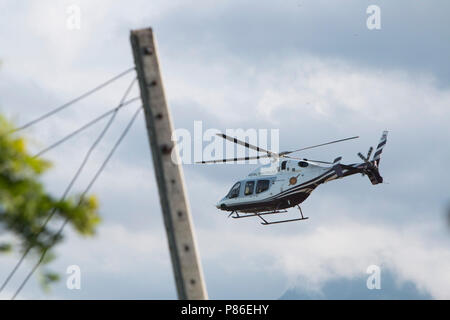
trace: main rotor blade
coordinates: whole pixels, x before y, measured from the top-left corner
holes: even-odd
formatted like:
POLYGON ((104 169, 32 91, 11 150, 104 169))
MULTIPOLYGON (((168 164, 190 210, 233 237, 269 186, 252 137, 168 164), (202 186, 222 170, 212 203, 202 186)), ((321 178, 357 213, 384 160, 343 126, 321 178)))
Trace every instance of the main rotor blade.
POLYGON ((234 162, 246 160, 252 160, 257 159, 270 157, 270 155, 262 155, 260 156, 245 157, 237 158, 224 159, 216 160, 211 160, 196 162, 198 164, 217 163, 234 162))
POLYGON ((291 151, 289 151, 281 152, 280 155, 284 155, 296 152, 301 151, 318 147, 322 146, 336 143, 353 139, 359 138, 359 136, 355 136, 353 137, 347 138, 333 141, 317 145, 307 147, 291 151))
POLYGON ((294 157, 290 156, 282 156, 286 158, 299 160, 308 161, 319 163, 328 164, 333 164, 332 162, 328 162, 324 161, 315 160, 303 158, 294 157))
POLYGON ((276 153, 269 151, 259 147, 255 146, 232 137, 226 135, 222 133, 218 133, 215 135, 222 137, 222 138, 232 142, 243 146, 250 149, 255 150, 259 152, 263 152, 268 154, 271 155, 277 155, 276 153))

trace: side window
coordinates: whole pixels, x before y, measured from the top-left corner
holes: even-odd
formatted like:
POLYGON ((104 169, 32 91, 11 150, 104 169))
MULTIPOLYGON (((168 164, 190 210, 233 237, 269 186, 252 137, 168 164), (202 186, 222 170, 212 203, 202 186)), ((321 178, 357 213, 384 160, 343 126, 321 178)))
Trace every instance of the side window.
POLYGON ((281 170, 285 170, 286 168, 287 161, 283 161, 281 164, 281 170))
POLYGON ((228 195, 228 198, 235 198, 239 196, 240 186, 241 185, 239 181, 238 183, 235 184, 231 189, 228 195))
POLYGON ((270 180, 258 180, 257 182, 256 189, 256 193, 260 193, 265 191, 269 189, 270 184, 270 180))
POLYGON ((247 181, 245 185, 244 194, 245 196, 253 194, 254 190, 255 181, 247 181))

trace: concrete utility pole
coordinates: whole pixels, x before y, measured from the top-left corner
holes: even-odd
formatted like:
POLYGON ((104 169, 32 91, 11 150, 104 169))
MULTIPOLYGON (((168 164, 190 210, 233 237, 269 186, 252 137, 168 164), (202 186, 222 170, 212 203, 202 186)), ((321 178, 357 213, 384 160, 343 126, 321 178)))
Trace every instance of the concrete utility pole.
POLYGON ((174 149, 178 160, 178 153, 175 145, 171 138, 173 126, 169 109, 166 102, 158 60, 156 44, 152 28, 137 30, 133 30, 130 37, 140 88, 141 97, 145 113, 145 118, 159 192, 161 206, 166 229, 174 274, 179 299, 208 299, 203 278, 203 274, 198 254, 189 205, 185 190, 182 167, 172 161, 171 154, 174 149))

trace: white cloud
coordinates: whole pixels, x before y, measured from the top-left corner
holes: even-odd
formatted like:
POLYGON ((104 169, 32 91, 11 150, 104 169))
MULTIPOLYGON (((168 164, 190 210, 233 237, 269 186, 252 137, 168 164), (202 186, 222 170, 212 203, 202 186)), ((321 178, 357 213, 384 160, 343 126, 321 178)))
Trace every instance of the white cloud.
MULTIPOLYGON (((99 229, 95 238, 84 239, 77 236, 67 227, 65 231, 67 241, 56 248, 55 252, 58 258, 47 267, 61 276, 60 282, 52 286, 52 291, 47 294, 41 291, 37 280, 38 272, 30 280, 17 299, 58 299, 103 298, 108 297, 112 299, 121 298, 163 298, 167 299, 175 298, 175 290, 167 243, 163 228, 152 229, 149 223, 143 231, 130 231, 125 227, 118 224, 104 224, 99 229), (81 290, 67 290, 66 285, 67 274, 66 270, 69 265, 78 265, 81 270, 81 290)), ((16 289, 31 267, 31 263, 24 263, 0 297, 9 300, 12 296, 12 291, 16 289)), ((18 257, 10 256, 4 261, 9 262, 2 265, 2 275, 10 270, 18 257)))
POLYGON ((90 264, 91 260, 96 259, 95 272, 111 274, 109 275, 120 274, 126 270, 127 273, 138 270, 142 271, 144 265, 148 266, 150 262, 157 270, 164 266, 168 266, 167 256, 168 256, 166 239, 163 230, 141 231, 129 231, 126 227, 115 224, 108 224, 100 227, 97 233, 98 241, 94 239, 82 239, 78 237, 71 237, 71 242, 66 245, 60 247, 61 260, 71 261, 75 264, 90 264))
MULTIPOLYGON (((296 232, 283 235, 274 234, 265 229, 256 231, 242 230, 212 231, 202 230, 201 235, 203 241, 208 243, 211 249, 202 253, 220 260, 215 262, 231 274, 253 272, 265 275, 261 279, 268 279, 269 274, 281 274, 288 278, 289 287, 295 284, 308 290, 317 291, 329 280, 344 278, 367 277, 366 270, 369 265, 375 264, 381 267, 382 272, 393 271, 400 282, 411 281, 421 290, 429 293, 436 299, 448 299, 450 295, 450 250, 445 239, 441 242, 431 240, 427 236, 430 232, 429 226, 406 225, 400 226, 392 226, 385 224, 372 225, 370 221, 360 222, 331 218, 330 222, 321 222, 303 232, 304 225, 299 225, 296 232), (227 262, 229 257, 236 258, 237 252, 245 253, 245 257, 232 264, 227 262), (264 260, 264 264, 257 263, 264 260)), ((360 282, 363 287, 366 282, 360 282)))
POLYGON ((207 69, 191 55, 186 60, 174 62, 166 77, 172 100, 185 101, 193 101, 226 123, 235 123, 238 114, 238 123, 245 123, 251 118, 253 122, 264 121, 281 125, 282 113, 292 114, 298 112, 300 118, 324 121, 354 117, 366 122, 370 121, 377 125, 395 126, 402 125, 413 126, 425 121, 433 121, 437 118, 449 120, 450 89, 437 88, 435 80, 428 74, 409 73, 401 70, 384 70, 373 68, 362 68, 342 60, 330 59, 319 59, 308 56, 303 56, 278 63, 274 60, 268 62, 266 67, 259 69, 245 61, 228 60, 220 64, 209 64, 207 69), (185 80, 189 74, 189 81, 185 80))

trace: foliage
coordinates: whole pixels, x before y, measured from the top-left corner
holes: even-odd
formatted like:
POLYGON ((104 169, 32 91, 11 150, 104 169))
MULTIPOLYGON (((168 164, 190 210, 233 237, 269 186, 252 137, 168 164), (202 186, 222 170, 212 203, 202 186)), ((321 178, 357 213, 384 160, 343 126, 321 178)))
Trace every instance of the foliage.
MULTIPOLYGON (((62 240, 63 236, 56 236, 57 230, 48 226, 42 227, 52 210, 56 210, 53 218, 61 223, 67 219, 69 224, 81 235, 93 235, 96 227, 100 220, 98 213, 98 204, 96 198, 92 196, 82 197, 73 197, 61 200, 54 197, 46 191, 40 179, 43 173, 50 168, 50 163, 45 160, 33 157, 27 151, 25 139, 12 132, 14 128, 4 117, 0 115, 0 226, 15 235, 18 240, 18 244, 12 243, 0 243, 0 253, 27 250, 28 247, 32 247, 31 252, 38 256, 47 250, 48 259, 44 259, 43 263, 48 263, 52 255, 51 248, 62 240)), ((45 284, 58 280, 58 276, 53 273, 46 273, 43 280, 45 284)))

